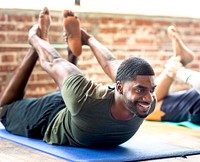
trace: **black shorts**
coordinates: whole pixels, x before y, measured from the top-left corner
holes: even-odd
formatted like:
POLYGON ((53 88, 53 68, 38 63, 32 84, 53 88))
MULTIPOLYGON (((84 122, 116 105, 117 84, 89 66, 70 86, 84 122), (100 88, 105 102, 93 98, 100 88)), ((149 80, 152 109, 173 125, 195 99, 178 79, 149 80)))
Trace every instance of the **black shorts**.
POLYGON ((188 121, 192 122, 196 124, 200 124, 200 95, 196 90, 192 89, 187 91, 182 91, 170 94, 164 99, 162 104, 161 106, 161 110, 166 113, 165 114, 161 119, 163 121, 180 122, 184 121, 188 121))
POLYGON ((24 136, 32 138, 37 138, 42 139, 49 123, 60 110, 66 107, 60 92, 56 92, 51 94, 50 94, 40 98, 29 98, 20 100, 3 106, 3 110, 1 116, 1 121, 2 123, 5 127, 5 129, 13 134, 24 136))

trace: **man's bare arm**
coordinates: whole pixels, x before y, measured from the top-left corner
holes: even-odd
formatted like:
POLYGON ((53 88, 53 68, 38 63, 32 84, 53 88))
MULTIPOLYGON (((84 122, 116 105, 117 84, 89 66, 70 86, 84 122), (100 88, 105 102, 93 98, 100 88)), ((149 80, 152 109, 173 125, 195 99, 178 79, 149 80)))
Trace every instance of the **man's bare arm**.
POLYGON ((115 82, 115 78, 116 76, 117 70, 121 62, 115 58, 111 52, 97 40, 93 37, 90 37, 88 40, 88 44, 93 52, 97 60, 106 74, 108 75, 113 82, 115 82))

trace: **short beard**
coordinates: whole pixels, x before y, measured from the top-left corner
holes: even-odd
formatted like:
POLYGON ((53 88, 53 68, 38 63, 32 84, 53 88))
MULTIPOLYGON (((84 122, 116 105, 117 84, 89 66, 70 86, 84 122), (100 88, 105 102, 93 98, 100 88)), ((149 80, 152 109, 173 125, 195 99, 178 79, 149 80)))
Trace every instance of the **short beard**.
POLYGON ((137 113, 135 115, 138 117, 143 119, 147 117, 148 115, 149 114, 143 115, 141 115, 137 113))

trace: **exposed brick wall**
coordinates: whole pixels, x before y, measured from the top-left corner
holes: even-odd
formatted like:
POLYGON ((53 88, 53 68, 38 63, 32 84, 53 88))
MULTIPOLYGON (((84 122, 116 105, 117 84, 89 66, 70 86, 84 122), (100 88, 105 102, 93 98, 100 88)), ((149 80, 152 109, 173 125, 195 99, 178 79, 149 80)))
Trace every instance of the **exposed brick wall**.
MULTIPOLYGON (((172 54, 172 49, 170 39, 168 38, 166 30, 169 25, 175 25, 178 29, 184 41, 196 54, 194 62, 187 66, 199 72, 200 68, 199 64, 200 58, 200 19, 173 17, 145 16, 141 15, 108 14, 96 13, 77 13, 81 21, 82 27, 92 34, 101 42, 110 49, 117 58, 122 60, 131 56, 138 56, 147 59, 153 66, 158 75, 162 70, 165 62, 172 54)), ((6 84, 6 80, 11 78, 14 71, 30 47, 27 41, 27 37, 28 31, 32 25, 36 23, 37 21, 39 11, 35 10, 29 10, 1 9, 0 12, 0 89, 1 91, 6 84)), ((40 67, 38 62, 29 81, 27 89, 27 96, 37 97, 47 93, 55 91, 57 87, 54 82, 40 67)), ((84 48, 83 53, 80 57, 78 65, 85 74, 85 75, 98 82, 102 82, 103 84, 111 82, 101 69, 89 48, 84 48)), ((63 40, 62 16, 61 11, 51 11, 52 19, 52 24, 50 29, 49 38, 50 41, 59 52, 66 58, 66 45, 63 40)), ((174 91, 178 89, 186 89, 188 86, 176 82, 170 91, 174 91)))

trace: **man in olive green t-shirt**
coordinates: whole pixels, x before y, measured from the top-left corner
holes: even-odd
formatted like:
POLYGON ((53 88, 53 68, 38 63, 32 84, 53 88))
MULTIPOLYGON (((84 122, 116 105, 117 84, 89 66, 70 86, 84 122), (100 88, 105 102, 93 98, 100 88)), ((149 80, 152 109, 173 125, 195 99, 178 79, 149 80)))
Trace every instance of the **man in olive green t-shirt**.
MULTIPOLYGON (((45 97, 40 101, 51 101, 46 103, 51 103, 49 106, 43 104, 41 109, 38 108, 41 104, 34 100, 29 106, 38 105, 34 112, 32 108, 27 109, 20 128, 29 129, 20 135, 31 137, 35 137, 37 131, 41 133, 37 138, 42 138, 47 142, 53 144, 84 147, 103 146, 112 146, 120 144, 131 138, 137 131, 144 120, 155 108, 155 98, 154 91, 155 87, 154 78, 154 71, 148 62, 140 58, 132 57, 127 59, 122 62, 117 60, 110 51, 92 36, 82 29, 80 29, 80 21, 71 10, 63 10, 63 25, 65 33, 65 38, 72 52, 76 56, 80 56, 82 49, 81 45, 87 45, 90 47, 103 70, 113 82, 113 85, 104 85, 98 84, 87 78, 83 75, 79 68, 61 57, 57 51, 49 44, 47 35, 50 23, 49 9, 45 8, 40 12, 39 23, 33 26, 29 32, 29 42, 32 47, 22 63, 20 70, 17 70, 13 78, 19 77, 16 83, 11 79, 10 83, 1 99, 0 105, 3 106, 3 113, 2 122, 7 130, 15 134, 21 133, 8 123, 14 123, 14 119, 11 118, 12 114, 9 112, 17 112, 16 107, 8 105, 17 99, 12 97, 10 93, 5 93, 10 91, 13 87, 17 87, 19 92, 18 101, 13 103, 19 107, 23 101, 23 92, 28 79, 34 66, 38 56, 41 66, 54 80, 61 91, 63 102, 53 95, 57 101, 54 106, 50 106, 53 102, 45 97), (8 114, 11 114, 8 122, 8 114), (29 120, 33 117, 33 121, 29 120), (59 106, 56 109, 55 105, 59 106)), ((17 117, 16 121, 20 121, 17 117)))

